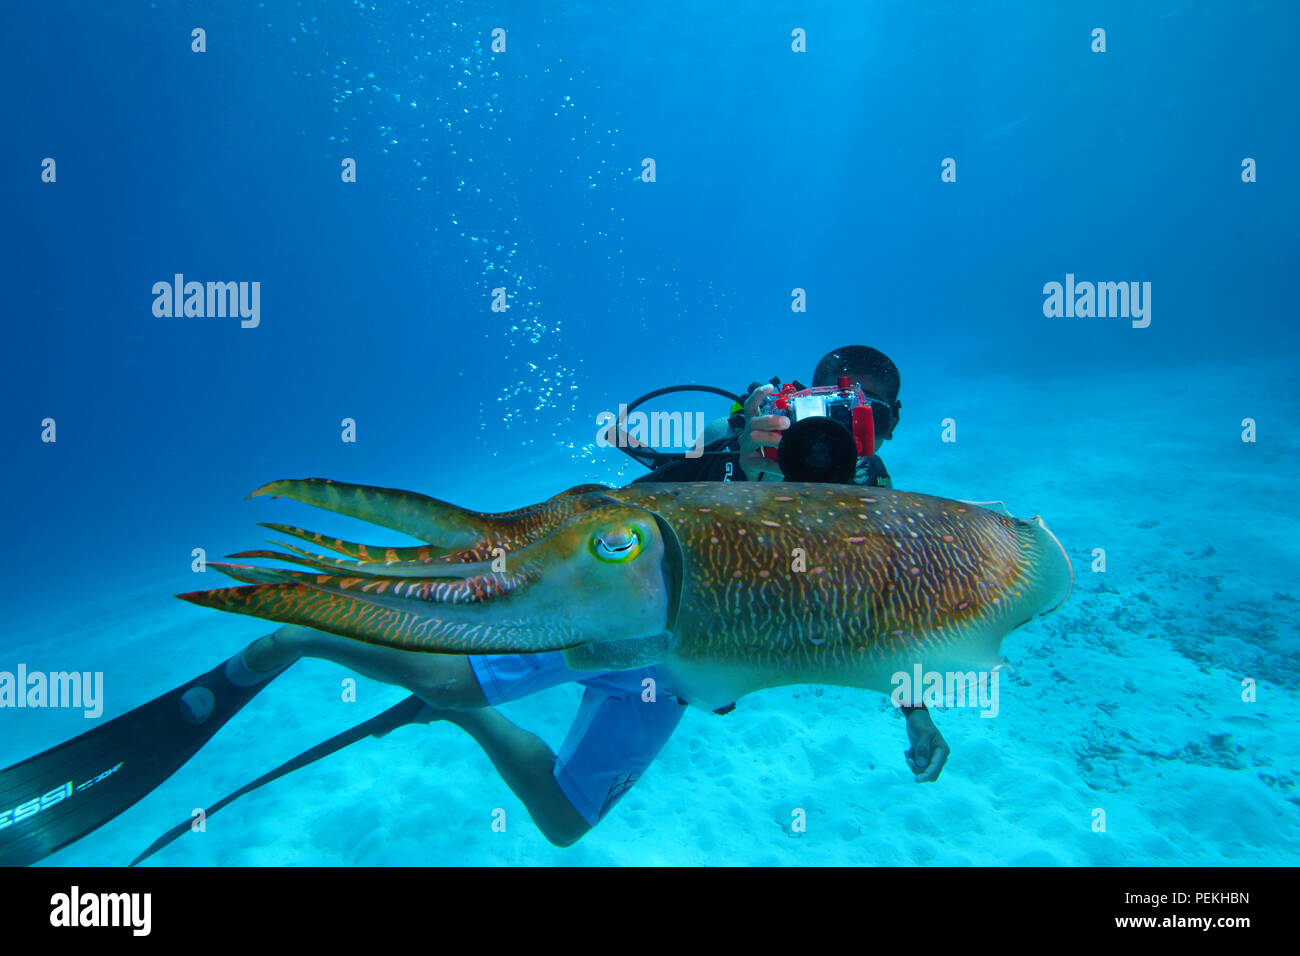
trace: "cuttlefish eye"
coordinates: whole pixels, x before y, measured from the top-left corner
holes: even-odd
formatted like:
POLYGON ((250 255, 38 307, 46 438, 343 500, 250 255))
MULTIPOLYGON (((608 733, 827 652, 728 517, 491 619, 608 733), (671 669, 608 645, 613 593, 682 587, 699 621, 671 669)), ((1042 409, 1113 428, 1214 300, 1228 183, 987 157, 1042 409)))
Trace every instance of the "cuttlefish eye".
POLYGON ((641 531, 633 526, 594 534, 591 540, 591 552, 599 559, 606 562, 621 563, 634 559, 641 551, 644 543, 641 531))

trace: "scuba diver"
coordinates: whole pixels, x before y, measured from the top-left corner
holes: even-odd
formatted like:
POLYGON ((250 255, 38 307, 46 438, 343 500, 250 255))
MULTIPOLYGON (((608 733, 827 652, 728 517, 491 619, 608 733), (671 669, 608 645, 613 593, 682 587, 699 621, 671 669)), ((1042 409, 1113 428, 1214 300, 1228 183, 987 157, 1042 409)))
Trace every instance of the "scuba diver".
MULTIPOLYGON (((767 385, 751 384, 743 405, 739 400, 733 405, 729 419, 717 419, 706 427, 703 438, 706 454, 697 457, 659 453, 645 448, 624 431, 620 445, 652 471, 634 482, 781 480, 785 477, 779 456, 764 455, 763 448, 779 448, 786 453, 792 472, 790 481, 837 481, 877 487, 893 487, 888 473, 878 453, 884 441, 891 440, 900 419, 900 375, 894 363, 883 353, 867 346, 846 346, 824 355, 815 369, 811 391, 796 382, 787 387, 798 393, 836 389, 842 377, 858 384, 872 415, 873 447, 859 455, 855 449, 832 449, 823 461, 816 443, 824 432, 828 439, 840 431, 831 427, 813 429, 811 438, 801 440, 797 431, 793 444, 784 433, 793 424, 786 411, 774 408, 764 415, 766 405, 780 384, 777 378, 767 385), (835 474, 834 451, 842 451, 842 473, 835 474), (813 466, 820 461, 829 466, 818 472, 813 466)), ((822 425, 826 409, 821 407, 806 425, 822 425)), ((675 389, 661 389, 626 407, 630 410, 647 399, 675 389)))
MULTIPOLYGON (((205 812, 208 817, 238 797, 367 736, 380 737, 403 725, 444 720, 463 729, 477 742, 551 844, 570 847, 600 821, 649 767, 682 719, 685 701, 650 667, 602 673, 569 669, 561 652, 468 656, 410 653, 291 624, 257 640, 223 664, 164 695, 66 743, 0 772, 0 864, 22 865, 39 860, 104 824, 160 785, 268 683, 302 656, 324 658, 375 680, 405 687, 413 694, 381 714, 314 747, 222 799, 205 812), (585 686, 580 708, 557 755, 541 738, 508 721, 495 707, 567 682, 585 686)), ((699 457, 664 454, 632 440, 619 447, 653 470, 637 482, 776 480, 829 481, 889 487, 889 475, 877 453, 899 423, 899 371, 883 352, 863 346, 848 346, 828 353, 817 365, 810 390, 796 383, 751 386, 745 398, 714 388, 683 386, 649 393, 627 407, 671 391, 703 390, 733 398, 732 416, 709 425, 699 457)), ((950 752, 924 707, 903 707, 910 746, 904 757, 917 783, 936 780, 950 752)), ((189 818, 164 834, 132 862, 140 862, 191 829, 189 818)), ((734 703, 714 712, 729 713, 734 703)))

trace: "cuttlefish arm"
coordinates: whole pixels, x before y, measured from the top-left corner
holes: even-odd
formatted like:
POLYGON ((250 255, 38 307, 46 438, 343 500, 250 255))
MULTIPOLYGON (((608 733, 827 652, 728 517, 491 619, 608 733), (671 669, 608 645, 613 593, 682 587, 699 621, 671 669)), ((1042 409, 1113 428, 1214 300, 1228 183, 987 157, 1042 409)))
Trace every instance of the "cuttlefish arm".
POLYGON ((192 603, 285 623, 300 624, 367 642, 407 650, 454 654, 523 653, 563 650, 596 643, 656 638, 670 631, 680 579, 675 541, 656 516, 642 508, 595 496, 583 509, 552 528, 549 534, 497 561, 467 562, 445 570, 441 576, 401 577, 358 570, 349 574, 304 572, 213 563, 216 568, 248 585, 178 595, 192 603))
MULTIPOLYGON (((302 529, 294 526, 268 522, 258 524, 262 527, 303 540, 343 555, 354 561, 367 562, 381 562, 387 565, 398 563, 413 563, 430 564, 449 553, 448 549, 430 545, 387 547, 372 550, 370 546, 302 529)), ((335 559, 282 544, 283 546, 323 561, 340 561, 335 559)))
POLYGON ((500 513, 480 513, 414 492, 312 478, 275 480, 259 488, 247 497, 284 497, 410 535, 424 542, 430 550, 422 555, 419 549, 374 548, 281 525, 271 527, 367 561, 373 552, 395 552, 398 561, 425 560, 452 562, 487 558, 495 549, 513 551, 547 534, 561 520, 584 509, 593 492, 609 491, 602 485, 579 485, 534 506, 500 513))
POLYGON ((411 535, 423 541, 445 547, 467 547, 482 539, 491 526, 475 513, 418 493, 313 478, 273 481, 250 493, 249 498, 263 496, 284 497, 411 535))

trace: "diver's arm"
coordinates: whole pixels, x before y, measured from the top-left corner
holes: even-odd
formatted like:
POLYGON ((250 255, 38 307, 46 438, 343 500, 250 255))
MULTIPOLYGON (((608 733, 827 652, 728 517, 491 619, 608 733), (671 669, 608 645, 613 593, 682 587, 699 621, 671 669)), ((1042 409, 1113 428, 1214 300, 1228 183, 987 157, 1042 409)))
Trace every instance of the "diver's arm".
POLYGON ((745 478, 752 481, 765 480, 783 480, 783 474, 778 463, 768 459, 762 454, 765 447, 775 448, 780 444, 782 432, 789 428, 791 423, 789 417, 778 415, 760 416, 758 413, 764 400, 772 394, 774 389, 770 384, 755 389, 746 400, 744 411, 745 425, 739 437, 739 466, 745 478))

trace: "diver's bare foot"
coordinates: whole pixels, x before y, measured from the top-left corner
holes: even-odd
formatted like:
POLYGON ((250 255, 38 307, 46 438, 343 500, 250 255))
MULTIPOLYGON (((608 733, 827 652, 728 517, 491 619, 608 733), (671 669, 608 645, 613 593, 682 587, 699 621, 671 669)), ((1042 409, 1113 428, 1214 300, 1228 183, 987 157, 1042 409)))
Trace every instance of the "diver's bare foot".
POLYGON ((257 640, 243 651, 244 661, 250 670, 261 673, 273 671, 292 663, 302 657, 302 649, 311 633, 310 629, 290 624, 283 626, 276 631, 257 640))

